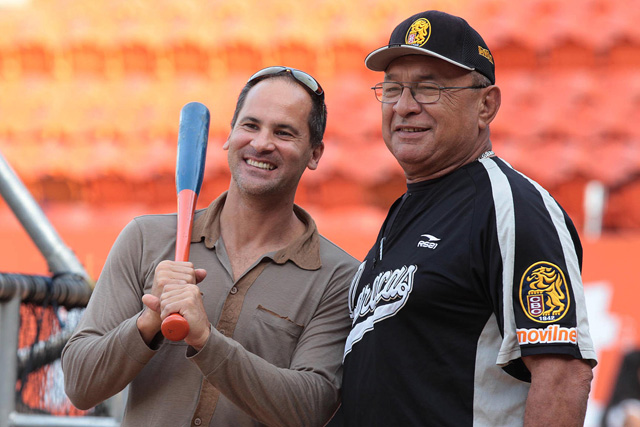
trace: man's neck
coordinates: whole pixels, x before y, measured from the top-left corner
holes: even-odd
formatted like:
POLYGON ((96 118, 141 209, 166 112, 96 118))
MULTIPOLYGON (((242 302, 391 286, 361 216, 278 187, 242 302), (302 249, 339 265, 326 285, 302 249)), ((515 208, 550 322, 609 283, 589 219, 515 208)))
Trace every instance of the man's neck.
POLYGON ((490 140, 487 140, 480 144, 473 150, 467 153, 466 157, 462 158, 457 162, 450 164, 443 168, 437 168, 431 171, 422 169, 419 176, 413 176, 407 173, 405 168, 405 176, 408 184, 430 180, 442 177, 466 165, 482 158, 489 157, 495 155, 491 149, 492 145, 490 140))
POLYGON ((297 217, 293 211, 293 199, 274 197, 257 198, 242 194, 236 189, 230 188, 220 218, 221 233, 227 247, 239 250, 243 247, 258 249, 262 248, 267 251, 276 250, 286 246, 293 240, 298 237, 304 232, 305 226, 297 217))

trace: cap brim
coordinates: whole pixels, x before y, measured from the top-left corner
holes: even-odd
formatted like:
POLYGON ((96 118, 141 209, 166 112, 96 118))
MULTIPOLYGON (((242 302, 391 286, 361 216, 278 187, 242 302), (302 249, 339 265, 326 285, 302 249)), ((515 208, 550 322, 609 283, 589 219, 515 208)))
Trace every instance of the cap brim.
POLYGON ((422 55, 435 57, 467 70, 472 70, 476 69, 459 63, 434 52, 419 47, 408 45, 393 45, 391 46, 384 46, 370 53, 365 59, 365 63, 366 67, 373 71, 385 71, 389 64, 394 60, 402 56, 411 55, 422 55))

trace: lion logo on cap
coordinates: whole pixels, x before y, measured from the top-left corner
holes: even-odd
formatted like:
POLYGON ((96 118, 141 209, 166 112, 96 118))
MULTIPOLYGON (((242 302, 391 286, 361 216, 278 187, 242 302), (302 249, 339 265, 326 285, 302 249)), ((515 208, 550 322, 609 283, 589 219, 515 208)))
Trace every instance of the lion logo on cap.
POLYGON ((405 40, 406 44, 421 47, 427 42, 430 37, 431 33, 431 25, 429 21, 424 18, 420 18, 413 22, 409 28, 406 35, 405 40))

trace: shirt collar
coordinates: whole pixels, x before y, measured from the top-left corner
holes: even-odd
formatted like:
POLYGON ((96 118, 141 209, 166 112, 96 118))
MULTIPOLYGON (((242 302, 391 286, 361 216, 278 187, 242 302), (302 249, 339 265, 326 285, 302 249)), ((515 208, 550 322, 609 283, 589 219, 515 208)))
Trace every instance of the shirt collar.
MULTIPOLYGON (((286 247, 274 253, 264 254, 278 264, 284 264, 290 260, 302 269, 311 270, 316 270, 321 267, 320 248, 320 239, 315 222, 307 212, 295 204, 293 208, 295 215, 305 224, 305 232, 286 247)), ((195 243, 203 241, 207 248, 213 249, 220 236, 220 215, 228 193, 224 192, 203 211, 197 212, 193 227, 191 242, 195 243)))

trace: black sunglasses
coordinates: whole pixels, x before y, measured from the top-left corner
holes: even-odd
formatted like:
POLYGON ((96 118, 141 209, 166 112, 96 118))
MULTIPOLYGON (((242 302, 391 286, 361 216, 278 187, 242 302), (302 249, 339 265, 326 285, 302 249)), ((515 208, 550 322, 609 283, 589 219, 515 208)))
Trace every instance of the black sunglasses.
POLYGON ((323 96, 323 90, 319 83, 310 75, 300 70, 288 67, 280 66, 271 66, 263 69, 257 72, 249 78, 248 82, 250 82, 261 77, 277 74, 285 71, 289 73, 299 82, 303 84, 318 96, 323 96))

